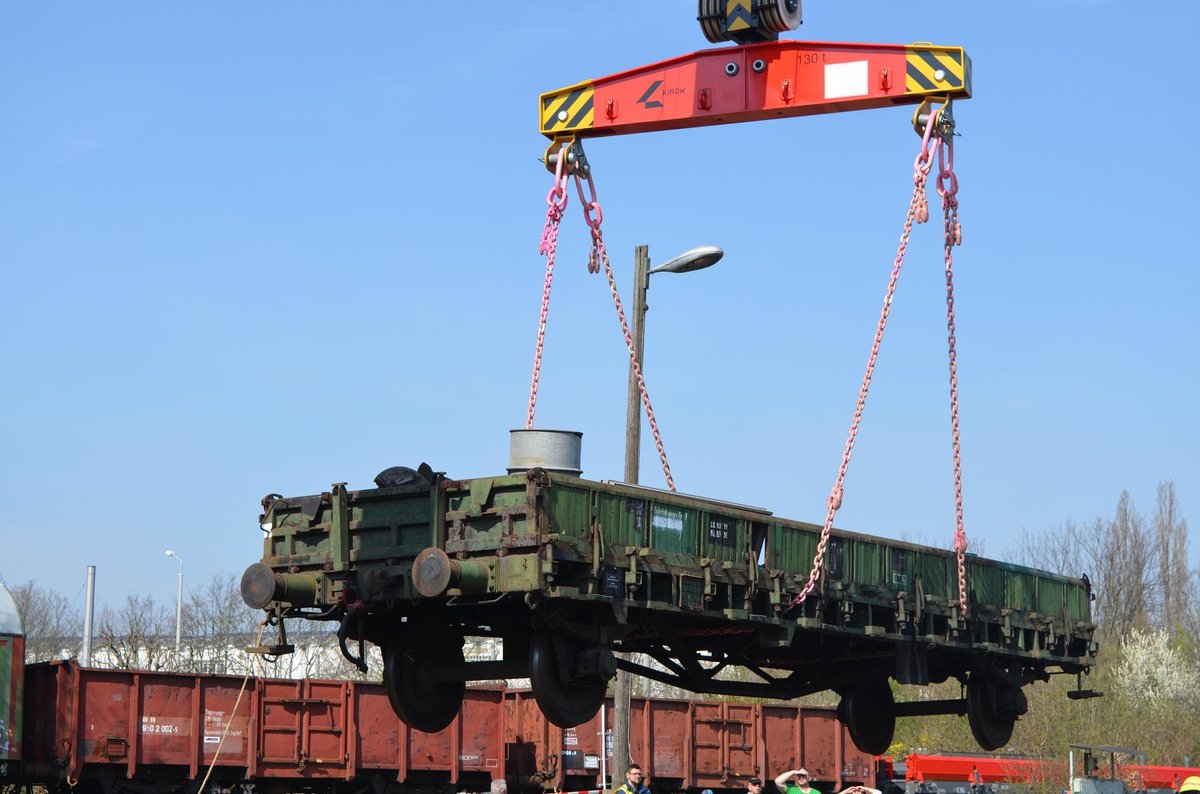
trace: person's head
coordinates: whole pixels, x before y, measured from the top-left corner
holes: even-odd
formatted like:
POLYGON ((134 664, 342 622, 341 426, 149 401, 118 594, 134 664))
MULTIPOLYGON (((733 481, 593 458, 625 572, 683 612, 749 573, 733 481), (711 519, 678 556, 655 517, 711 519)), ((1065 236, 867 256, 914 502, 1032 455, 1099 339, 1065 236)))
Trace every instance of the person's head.
POLYGON ((633 763, 627 767, 625 774, 627 780, 632 784, 641 784, 643 777, 642 769, 639 764, 633 763))
POLYGON ((1181 783, 1179 790, 1180 794, 1187 792, 1196 792, 1200 794, 1200 776, 1190 776, 1181 783))
POLYGON ((790 778, 792 783, 798 786, 805 787, 809 785, 809 773, 807 769, 802 768, 796 771, 798 772, 790 778))
POLYGON ((761 794, 762 788, 762 780, 758 777, 751 777, 748 781, 747 786, 748 794, 761 794))

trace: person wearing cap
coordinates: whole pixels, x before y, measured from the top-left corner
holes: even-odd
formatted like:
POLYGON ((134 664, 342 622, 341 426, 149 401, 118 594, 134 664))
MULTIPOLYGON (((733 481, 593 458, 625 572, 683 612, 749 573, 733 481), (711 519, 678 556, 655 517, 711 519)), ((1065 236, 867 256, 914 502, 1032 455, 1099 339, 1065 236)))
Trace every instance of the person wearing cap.
POLYGON ((643 784, 643 774, 640 766, 635 763, 631 763, 627 768, 625 773, 626 779, 614 792, 614 794, 650 794, 649 789, 643 784))
POLYGON ((815 794, 809 783, 809 773, 807 769, 801 768, 787 771, 776 777, 774 782, 783 794, 815 794))
POLYGON ((747 783, 747 794, 762 794, 762 779, 758 777, 751 777, 747 783))
POLYGON ((1184 794, 1184 792, 1194 792, 1200 794, 1200 776, 1190 776, 1183 780, 1178 789, 1179 794, 1184 794))

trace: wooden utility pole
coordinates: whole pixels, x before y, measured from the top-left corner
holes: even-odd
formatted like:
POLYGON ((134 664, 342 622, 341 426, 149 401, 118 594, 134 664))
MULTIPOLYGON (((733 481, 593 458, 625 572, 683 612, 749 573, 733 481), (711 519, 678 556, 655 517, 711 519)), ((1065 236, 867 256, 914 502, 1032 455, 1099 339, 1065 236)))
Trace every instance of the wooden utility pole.
MULTIPOLYGON (((613 751, 609 768, 614 787, 629 765, 629 733, 632 674, 624 670, 618 670, 615 681, 614 696, 613 751)), ((645 315, 650 262, 646 244, 635 248, 635 279, 630 327, 637 363, 641 366, 644 361, 645 315)), ((632 361, 629 370, 624 478, 625 482, 635 484, 639 482, 639 463, 641 424, 641 397, 632 361)))

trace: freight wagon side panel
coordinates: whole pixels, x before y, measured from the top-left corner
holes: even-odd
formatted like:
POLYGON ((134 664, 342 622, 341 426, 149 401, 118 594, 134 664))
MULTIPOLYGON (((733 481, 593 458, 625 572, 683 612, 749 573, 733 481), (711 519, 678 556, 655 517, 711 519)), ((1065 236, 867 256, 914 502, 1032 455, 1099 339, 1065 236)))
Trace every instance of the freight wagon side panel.
POLYGON ((852 783, 870 784, 874 777, 874 758, 856 748, 844 726, 838 721, 834 710, 825 708, 763 705, 764 752, 765 779, 781 772, 802 767, 808 770, 814 782, 831 784, 836 790, 852 783))
POLYGON ((821 781, 837 781, 840 786, 842 779, 842 754, 844 746, 841 740, 841 724, 827 711, 816 711, 800 708, 799 713, 799 721, 801 732, 800 756, 797 765, 781 767, 781 771, 802 767, 808 769, 812 778, 821 781))
POLYGON ((546 786, 561 786, 562 778, 561 767, 556 763, 552 769, 550 764, 551 756, 557 761, 561 749, 561 731, 558 739, 553 738, 551 727, 539 710, 531 693, 527 691, 513 691, 506 694, 504 704, 504 763, 510 788, 517 790, 546 786))
MULTIPOLYGON (((688 750, 691 736, 691 716, 688 702, 639 699, 639 712, 643 721, 642 730, 648 738, 648 751, 645 758, 649 766, 648 775, 663 788, 667 780, 683 783, 689 776, 688 750)), ((619 773, 623 779, 623 769, 619 773)))
MULTIPOLYGON (((27 776, 40 781, 53 781, 69 777, 98 776, 113 780, 139 778, 145 780, 172 779, 184 774, 194 775, 214 758, 240 685, 240 679, 190 676, 175 674, 82 668, 73 662, 55 662, 27 667, 27 700, 36 706, 28 712, 27 734, 33 741, 27 747, 27 776)), ((250 698, 246 698, 240 710, 241 718, 235 718, 220 753, 218 768, 239 770, 248 764, 248 718, 250 698)))
POLYGON ((848 730, 836 717, 836 710, 824 708, 801 708, 801 718, 805 765, 815 777, 821 769, 820 779, 835 781, 839 788, 853 783, 871 785, 875 778, 875 762, 873 756, 858 749, 850 738, 848 730))
MULTIPOLYGON (((601 744, 600 729, 601 721, 599 712, 589 720, 574 728, 560 729, 552 725, 548 725, 548 730, 557 734, 561 732, 562 750, 561 748, 562 787, 570 791, 577 788, 587 790, 595 787, 599 778, 601 744)), ((604 706, 606 717, 611 717, 611 701, 606 701, 604 706)), ((606 725, 611 730, 611 721, 606 725)))
POLYGON ((408 728, 395 713, 383 688, 358 685, 353 690, 352 700, 354 756, 357 768, 369 773, 391 772, 387 780, 401 780, 407 771, 408 751, 408 728))
MULTIPOLYGON (((763 745, 763 751, 759 760, 761 772, 760 776, 765 782, 776 775, 789 770, 799 768, 803 752, 801 725, 798 717, 800 710, 794 706, 779 706, 763 705, 761 710, 763 745)), ((808 767, 813 775, 817 775, 815 768, 808 767)))
MULTIPOLYGON (((111 697, 116 704, 120 686, 125 686, 132 706, 129 742, 134 765, 125 770, 131 776, 144 766, 184 766, 193 777, 217 759, 220 767, 246 767, 249 763, 249 715, 252 692, 244 695, 236 716, 234 710, 241 684, 241 679, 142 672, 122 672, 114 679, 104 672, 78 667, 86 699, 80 702, 94 702, 88 694, 95 684, 101 686, 102 698, 112 686, 111 697)), ((111 762, 120 760, 110 748, 105 751, 111 762)), ((84 709, 79 716, 88 721, 95 715, 84 709)))
MULTIPOLYGON (((644 774, 650 781, 649 785, 653 785, 653 774, 647 739, 647 701, 643 698, 631 698, 629 722, 629 756, 631 761, 642 765, 644 774)), ((610 773, 614 782, 619 783, 624 780, 624 770, 617 770, 610 773)))
POLYGON ((25 700, 34 708, 26 707, 23 720, 24 734, 23 752, 26 774, 34 774, 40 779, 59 780, 56 751, 62 747, 73 746, 60 743, 60 730, 67 734, 61 738, 69 740, 67 721, 71 715, 65 706, 60 687, 59 671, 64 663, 56 663, 48 665, 36 664, 25 668, 25 700))
MULTIPOLYGON (((463 708, 457 721, 458 736, 457 743, 457 767, 453 782, 473 783, 487 789, 492 779, 503 778, 505 774, 504 761, 502 690, 468 689, 463 708)), ((452 722, 450 731, 456 727, 452 722)))
POLYGON ((199 764, 191 767, 193 775, 200 774, 217 758, 218 767, 244 768, 248 775, 256 774, 255 734, 251 725, 257 699, 257 691, 253 681, 247 683, 244 692, 242 679, 232 677, 215 679, 206 677, 198 679, 201 696, 200 718, 202 722, 201 753, 199 764))
MULTIPOLYGON (((24 637, 17 634, 0 634, 0 761, 20 760, 22 756, 24 656, 24 637)), ((7 596, 0 585, 0 597, 7 596)))

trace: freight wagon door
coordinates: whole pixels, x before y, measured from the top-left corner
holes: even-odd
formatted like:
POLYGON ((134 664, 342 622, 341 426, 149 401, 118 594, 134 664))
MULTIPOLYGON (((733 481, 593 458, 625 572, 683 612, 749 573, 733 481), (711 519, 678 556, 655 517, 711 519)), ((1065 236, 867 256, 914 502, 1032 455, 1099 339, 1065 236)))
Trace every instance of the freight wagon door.
POLYGON ((329 777, 344 769, 347 756, 345 731, 346 687, 345 682, 266 681, 264 685, 262 723, 262 748, 264 764, 283 766, 300 771, 307 777, 329 777))
POLYGON ((737 788, 744 785, 748 777, 764 773, 756 766, 755 725, 755 707, 749 704, 697 703, 695 707, 694 744, 695 786, 737 788))
POLYGON ((347 683, 340 681, 306 681, 307 695, 304 701, 302 714, 303 748, 306 763, 325 767, 320 774, 336 773, 344 769, 347 757, 346 734, 346 723, 347 683))

